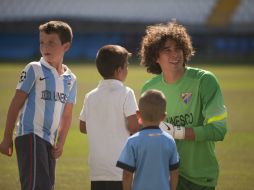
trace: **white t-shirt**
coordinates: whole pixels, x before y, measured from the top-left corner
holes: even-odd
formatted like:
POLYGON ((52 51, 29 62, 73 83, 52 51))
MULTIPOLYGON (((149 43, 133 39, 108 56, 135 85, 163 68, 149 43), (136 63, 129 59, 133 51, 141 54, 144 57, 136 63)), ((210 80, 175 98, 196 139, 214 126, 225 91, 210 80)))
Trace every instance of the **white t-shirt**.
POLYGON ((122 181, 122 170, 116 167, 116 163, 124 146, 129 134, 127 127, 127 117, 135 114, 138 108, 133 90, 126 86, 120 81, 112 79, 100 81, 99 85, 93 90, 86 94, 83 107, 81 111, 79 119, 86 122, 86 126, 89 144, 89 156, 90 176, 92 181, 122 181))

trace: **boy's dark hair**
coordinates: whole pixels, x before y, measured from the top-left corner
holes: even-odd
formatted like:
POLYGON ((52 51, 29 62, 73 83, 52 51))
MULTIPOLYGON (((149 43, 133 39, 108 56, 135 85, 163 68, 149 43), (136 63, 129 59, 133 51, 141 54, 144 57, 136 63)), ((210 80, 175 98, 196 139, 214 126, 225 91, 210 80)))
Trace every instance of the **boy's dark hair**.
POLYGON ((50 21, 46 23, 39 26, 39 31, 41 32, 45 32, 46 34, 50 34, 54 33, 58 34, 62 44, 69 42, 71 43, 72 41, 73 35, 71 27, 66 23, 62 21, 50 21))
POLYGON ((144 65, 149 73, 158 74, 162 72, 160 65, 156 62, 159 56, 160 51, 163 49, 165 44, 168 39, 174 40, 177 44, 183 51, 184 61, 184 65, 188 64, 187 63, 194 54, 195 52, 193 48, 191 38, 188 34, 186 30, 186 28, 179 24, 174 21, 175 22, 170 22, 166 24, 160 24, 149 26, 147 27, 146 31, 146 35, 143 37, 139 54, 141 58, 141 65, 144 65))
POLYGON ((148 90, 142 94, 140 99, 139 102, 139 110, 141 117, 143 121, 154 122, 158 122, 164 115, 166 111, 166 99, 164 95, 161 91, 155 90, 148 90))
POLYGON ((114 77, 114 74, 117 69, 121 67, 122 68, 124 68, 124 65, 128 63, 128 59, 131 55, 124 47, 117 45, 106 45, 99 49, 99 50, 96 57, 96 64, 98 71, 104 79, 109 79, 114 77))

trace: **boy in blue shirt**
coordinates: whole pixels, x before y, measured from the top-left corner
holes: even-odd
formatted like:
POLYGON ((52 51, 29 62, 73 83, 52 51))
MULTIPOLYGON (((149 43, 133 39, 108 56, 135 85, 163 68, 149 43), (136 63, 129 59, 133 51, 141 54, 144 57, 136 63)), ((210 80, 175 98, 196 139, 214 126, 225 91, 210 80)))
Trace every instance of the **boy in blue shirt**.
POLYGON ((163 131, 159 127, 159 123, 164 120, 166 113, 166 99, 162 92, 155 90, 150 90, 143 93, 139 101, 139 111, 137 111, 137 115, 142 122, 143 127, 141 131, 128 138, 128 140, 121 154, 116 166, 123 169, 123 190, 139 190, 141 189, 150 190, 158 189, 163 190, 175 190, 177 185, 178 179, 179 156, 178 155, 175 142, 172 136, 163 131))

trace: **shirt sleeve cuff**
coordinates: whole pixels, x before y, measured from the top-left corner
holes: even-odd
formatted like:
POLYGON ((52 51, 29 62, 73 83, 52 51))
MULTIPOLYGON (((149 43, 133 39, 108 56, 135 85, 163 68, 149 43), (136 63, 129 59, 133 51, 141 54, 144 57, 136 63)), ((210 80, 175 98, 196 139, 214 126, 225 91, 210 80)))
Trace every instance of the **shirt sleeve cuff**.
POLYGON ((179 161, 178 163, 171 165, 170 165, 169 169, 170 171, 175 170, 179 168, 179 161))
POLYGON ((128 171, 133 173, 135 170, 135 168, 126 164, 119 161, 118 160, 116 166, 120 168, 128 171))

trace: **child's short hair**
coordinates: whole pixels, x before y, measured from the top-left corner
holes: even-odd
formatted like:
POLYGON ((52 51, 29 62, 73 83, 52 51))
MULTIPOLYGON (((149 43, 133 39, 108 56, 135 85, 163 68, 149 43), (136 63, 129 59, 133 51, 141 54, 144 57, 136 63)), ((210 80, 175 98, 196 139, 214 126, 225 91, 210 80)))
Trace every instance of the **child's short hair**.
POLYGON ((114 76, 114 72, 120 67, 123 68, 125 64, 129 63, 128 62, 128 58, 132 55, 123 47, 118 45, 106 45, 99 49, 99 50, 96 57, 96 64, 98 71, 103 78, 106 79, 112 78, 114 76))
POLYGON ((58 34, 62 44, 69 42, 71 43, 72 41, 73 35, 71 27, 66 23, 62 21, 49 21, 49 22, 42 24, 39 27, 39 31, 41 32, 45 32, 46 34, 50 34, 54 33, 58 34))
POLYGON ((160 120, 165 113, 166 111, 166 99, 164 95, 161 91, 155 90, 148 90, 142 94, 140 99, 139 102, 139 110, 142 120, 151 122, 155 122, 160 121, 160 120))

